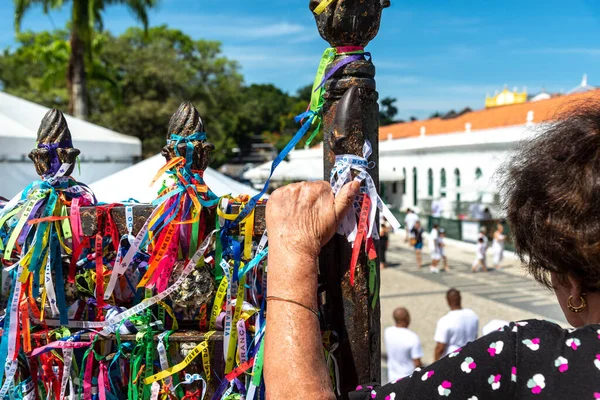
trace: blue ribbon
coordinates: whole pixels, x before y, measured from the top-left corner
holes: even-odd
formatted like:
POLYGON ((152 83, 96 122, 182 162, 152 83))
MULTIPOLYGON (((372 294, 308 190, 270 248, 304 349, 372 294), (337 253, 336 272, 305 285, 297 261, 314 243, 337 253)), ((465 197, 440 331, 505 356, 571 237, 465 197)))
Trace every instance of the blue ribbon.
MULTIPOLYGON (((41 222, 37 227, 35 237, 35 243, 33 252, 30 263, 29 270, 34 272, 34 281, 32 287, 32 293, 34 297, 39 297, 39 291, 40 271, 46 250, 42 248, 42 243, 44 234, 50 227, 50 222, 41 222)), ((58 200, 58 196, 55 191, 51 191, 44 211, 42 215, 43 217, 47 217, 51 216, 58 200)), ((62 277, 59 281, 57 277, 57 282, 58 282, 62 281, 62 277)))
POLYGON ((238 275, 238 279, 240 279, 244 276, 258 264, 260 263, 260 261, 264 259, 268 253, 268 247, 264 249, 258 254, 249 262, 245 265, 243 269, 239 270, 238 275))
POLYGON ((178 156, 184 156, 186 162, 185 167, 186 172, 191 172, 191 168, 193 160, 193 154, 194 146, 192 141, 205 141, 207 138, 206 133, 202 132, 197 132, 189 136, 185 137, 175 134, 171 134, 169 141, 168 139, 169 144, 173 144, 175 153, 178 156), (178 146, 180 143, 185 143, 186 147, 186 151, 185 155, 180 155, 178 146))
POLYGON ((69 321, 64 288, 63 279, 63 273, 60 244, 59 239, 57 234, 51 225, 50 239, 51 253, 51 262, 54 268, 55 273, 56 289, 57 304, 59 311, 59 317, 61 325, 68 325, 69 321))
MULTIPOLYGON (((2 338, 0 342, 0 360, 5 360, 5 362, 8 362, 8 345, 9 335, 10 315, 11 303, 14 296, 15 285, 13 284, 8 299, 8 305, 6 309, 6 313, 4 317, 3 332, 2 338)), ((4 381, 5 370, 4 365, 0 364, 0 383, 4 381)), ((14 269, 11 271, 12 279, 13 283, 16 281, 16 272, 14 269)), ((18 338, 15 340, 19 340, 18 338)))
POLYGON ((270 173, 260 193, 252 197, 238 216, 233 222, 229 221, 225 222, 225 231, 229 231, 232 227, 237 225, 247 217, 250 212, 254 209, 257 203, 266 192, 270 184, 270 180, 276 168, 287 156, 295 147, 307 132, 318 114, 314 110, 309 110, 295 117, 295 121, 299 122, 306 118, 307 119, 291 140, 272 162, 270 173))

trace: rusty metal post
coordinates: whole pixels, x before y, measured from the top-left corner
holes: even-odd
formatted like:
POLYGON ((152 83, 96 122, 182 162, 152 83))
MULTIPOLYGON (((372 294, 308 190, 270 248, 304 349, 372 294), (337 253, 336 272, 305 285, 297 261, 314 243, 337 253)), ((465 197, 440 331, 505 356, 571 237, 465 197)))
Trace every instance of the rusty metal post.
MULTIPOLYGON (((380 330, 380 312, 379 301, 373 309, 369 295, 367 258, 365 253, 360 255, 356 271, 355 287, 349 284, 349 267, 352 249, 345 238, 337 234, 322 251, 319 262, 321 279, 320 286, 326 329, 336 331, 339 336, 339 349, 337 355, 340 367, 340 387, 343 398, 359 384, 369 382, 381 382, 380 330)), ((338 70, 325 84, 325 103, 323 107, 324 150, 324 178, 328 180, 335 161, 335 155, 348 154, 362 155, 364 140, 369 140, 374 148, 369 160, 378 163, 378 95, 375 84, 375 68, 371 61, 366 59, 352 62, 338 70)), ((323 13, 315 17, 320 34, 332 47, 353 46, 365 47, 376 35, 379 29, 382 10, 390 5, 389 0, 338 0, 330 4, 323 13)), ((375 184, 379 188, 378 167, 369 170, 375 184)), ((320 1, 310 0, 310 9, 314 10, 320 1)), ((376 283, 379 288, 379 268, 377 268, 376 283)))

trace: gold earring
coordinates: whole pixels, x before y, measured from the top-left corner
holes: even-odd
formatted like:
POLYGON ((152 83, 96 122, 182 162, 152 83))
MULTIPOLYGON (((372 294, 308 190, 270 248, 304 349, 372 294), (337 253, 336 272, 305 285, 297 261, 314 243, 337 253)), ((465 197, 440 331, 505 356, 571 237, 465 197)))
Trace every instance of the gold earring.
POLYGON ((567 308, 568 306, 569 310, 575 313, 581 313, 587 306, 587 304, 584 297, 582 297, 586 294, 584 292, 583 294, 578 297, 580 297, 581 305, 577 306, 573 306, 571 302, 572 302, 573 296, 571 295, 568 299, 567 304, 567 308))

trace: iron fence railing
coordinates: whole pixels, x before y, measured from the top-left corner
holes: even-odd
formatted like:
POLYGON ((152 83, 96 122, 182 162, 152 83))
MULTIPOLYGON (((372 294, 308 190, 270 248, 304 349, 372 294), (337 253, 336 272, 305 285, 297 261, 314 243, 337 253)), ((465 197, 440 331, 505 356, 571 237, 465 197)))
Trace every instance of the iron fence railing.
MULTIPOLYGON (((476 243, 476 238, 482 227, 486 229, 486 235, 491 242, 498 223, 502 223, 504 228, 504 234, 506 235, 505 250, 514 251, 514 246, 511 234, 510 227, 506 221, 499 219, 485 220, 457 219, 434 217, 430 215, 421 215, 420 218, 423 228, 427 233, 431 230, 434 224, 445 230, 446 236, 448 238, 472 243, 476 243)), ((393 210, 394 214, 404 227, 405 212, 393 210)))

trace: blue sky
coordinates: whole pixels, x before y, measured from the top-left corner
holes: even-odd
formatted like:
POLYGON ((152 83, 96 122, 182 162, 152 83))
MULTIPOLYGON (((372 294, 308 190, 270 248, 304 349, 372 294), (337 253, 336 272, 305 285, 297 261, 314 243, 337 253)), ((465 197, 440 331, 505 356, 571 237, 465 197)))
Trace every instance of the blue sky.
MULTIPOLYGON (((579 84, 583 73, 588 73, 590 84, 600 86, 600 0, 505 0, 501 1, 441 0, 420 0, 404 1, 392 0, 392 7, 385 10, 379 35, 368 47, 377 68, 378 87, 381 97, 389 96, 398 98, 399 117, 414 115, 425 117, 434 111, 469 106, 482 109, 485 95, 508 86, 526 87, 531 94, 545 88, 550 91, 567 91, 579 84)), ((306 0, 162 0, 160 7, 151 13, 150 21, 152 25, 164 24, 181 29, 193 37, 221 40, 226 56, 239 61, 247 82, 272 83, 290 92, 312 81, 321 53, 327 45, 318 34, 306 0)), ((22 29, 42 30, 63 27, 68 17, 68 6, 62 11, 55 11, 48 18, 39 7, 26 14, 22 29)), ((14 44, 12 0, 0 0, 0 49, 14 44)), ((120 7, 109 7, 105 15, 106 28, 118 34, 135 23, 126 10, 120 7)))

